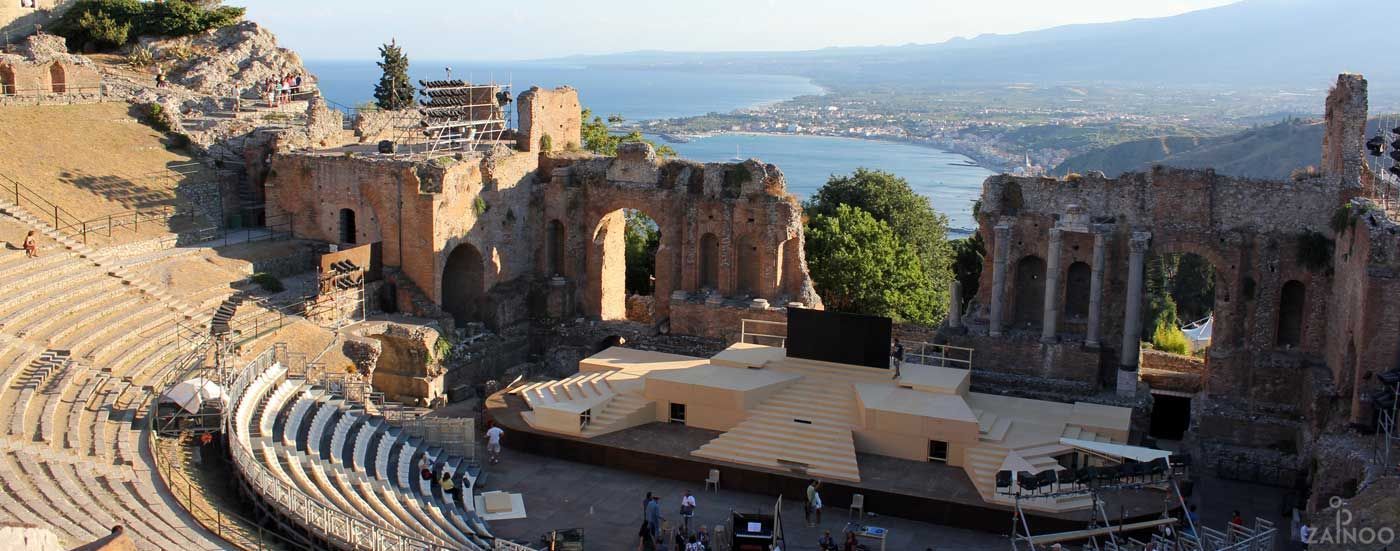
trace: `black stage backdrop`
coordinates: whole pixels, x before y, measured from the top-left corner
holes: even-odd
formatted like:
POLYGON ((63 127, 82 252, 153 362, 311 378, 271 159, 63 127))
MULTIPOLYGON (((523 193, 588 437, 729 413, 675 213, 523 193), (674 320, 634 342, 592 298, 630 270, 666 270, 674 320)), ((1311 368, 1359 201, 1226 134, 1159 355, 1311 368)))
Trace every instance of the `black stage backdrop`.
POLYGON ((794 308, 788 309, 788 321, 786 347, 788 356, 793 357, 828 362, 888 369, 892 326, 891 318, 821 310, 794 308))

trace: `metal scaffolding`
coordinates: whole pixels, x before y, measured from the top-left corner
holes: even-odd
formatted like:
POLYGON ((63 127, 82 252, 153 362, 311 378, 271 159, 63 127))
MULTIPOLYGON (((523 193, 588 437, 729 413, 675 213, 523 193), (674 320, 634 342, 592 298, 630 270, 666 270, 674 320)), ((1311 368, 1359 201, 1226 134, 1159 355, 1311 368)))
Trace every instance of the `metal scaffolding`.
POLYGON ((421 117, 419 128, 426 140, 426 152, 431 153, 446 151, 474 151, 480 146, 490 146, 500 142, 514 122, 508 107, 513 100, 509 84, 491 83, 471 83, 467 81, 450 79, 419 81, 421 95, 419 113, 421 117))

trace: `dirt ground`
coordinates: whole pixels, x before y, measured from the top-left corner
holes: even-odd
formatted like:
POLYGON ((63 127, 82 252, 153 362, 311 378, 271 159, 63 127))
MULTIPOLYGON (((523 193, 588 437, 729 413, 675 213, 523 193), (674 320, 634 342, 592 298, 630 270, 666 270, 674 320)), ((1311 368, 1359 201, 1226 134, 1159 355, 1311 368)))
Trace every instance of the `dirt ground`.
MULTIPOLYGON (((78 220, 105 220, 106 216, 137 210, 150 210, 177 205, 175 187, 185 179, 210 177, 203 167, 179 168, 194 161, 187 153, 168 149, 165 136, 137 120, 137 109, 123 102, 49 106, 7 106, 0 109, 0 171, 0 195, 14 201, 14 181, 46 200, 55 204, 78 220), (197 171, 195 175, 183 176, 171 171, 172 166, 184 172, 197 171)), ((104 241, 128 241, 169 231, 161 224, 150 224, 136 232, 126 230, 127 235, 104 241)), ((40 208, 25 201, 24 207, 39 218, 45 217, 40 208)))

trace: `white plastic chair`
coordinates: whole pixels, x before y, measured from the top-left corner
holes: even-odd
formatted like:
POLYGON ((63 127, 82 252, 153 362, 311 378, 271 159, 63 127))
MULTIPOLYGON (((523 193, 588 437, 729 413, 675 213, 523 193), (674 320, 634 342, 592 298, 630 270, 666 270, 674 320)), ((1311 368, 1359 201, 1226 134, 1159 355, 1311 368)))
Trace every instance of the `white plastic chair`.
POLYGON ((718 490, 720 474, 718 469, 710 469, 708 478, 705 481, 705 488, 708 489, 713 485, 716 494, 718 490))

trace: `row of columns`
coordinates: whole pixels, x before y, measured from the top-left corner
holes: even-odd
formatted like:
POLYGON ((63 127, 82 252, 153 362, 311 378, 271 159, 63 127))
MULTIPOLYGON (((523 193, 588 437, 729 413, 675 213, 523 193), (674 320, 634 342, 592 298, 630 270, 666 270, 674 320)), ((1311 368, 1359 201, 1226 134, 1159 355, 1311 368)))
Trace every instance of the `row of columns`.
MULTIPOLYGON (((1136 392, 1145 255, 1151 235, 1145 232, 1133 232, 1129 245, 1129 274, 1125 300, 1126 305, 1123 337, 1116 388, 1120 394, 1131 394, 1136 392)), ((1046 257, 1046 272, 1041 341, 1050 345, 1058 341, 1059 300, 1062 228, 1054 227, 1049 230, 1046 257)), ((994 226, 993 288, 991 294, 989 335, 995 337, 1003 336, 1006 284, 1009 257, 1011 226, 1004 222, 994 226)), ((1106 239, 1106 232, 1094 230, 1088 317, 1085 344, 1097 348, 1101 343, 1100 331, 1106 239)), ((960 289, 955 283, 953 304, 950 310, 949 325, 955 328, 962 326, 958 301, 960 289)))

